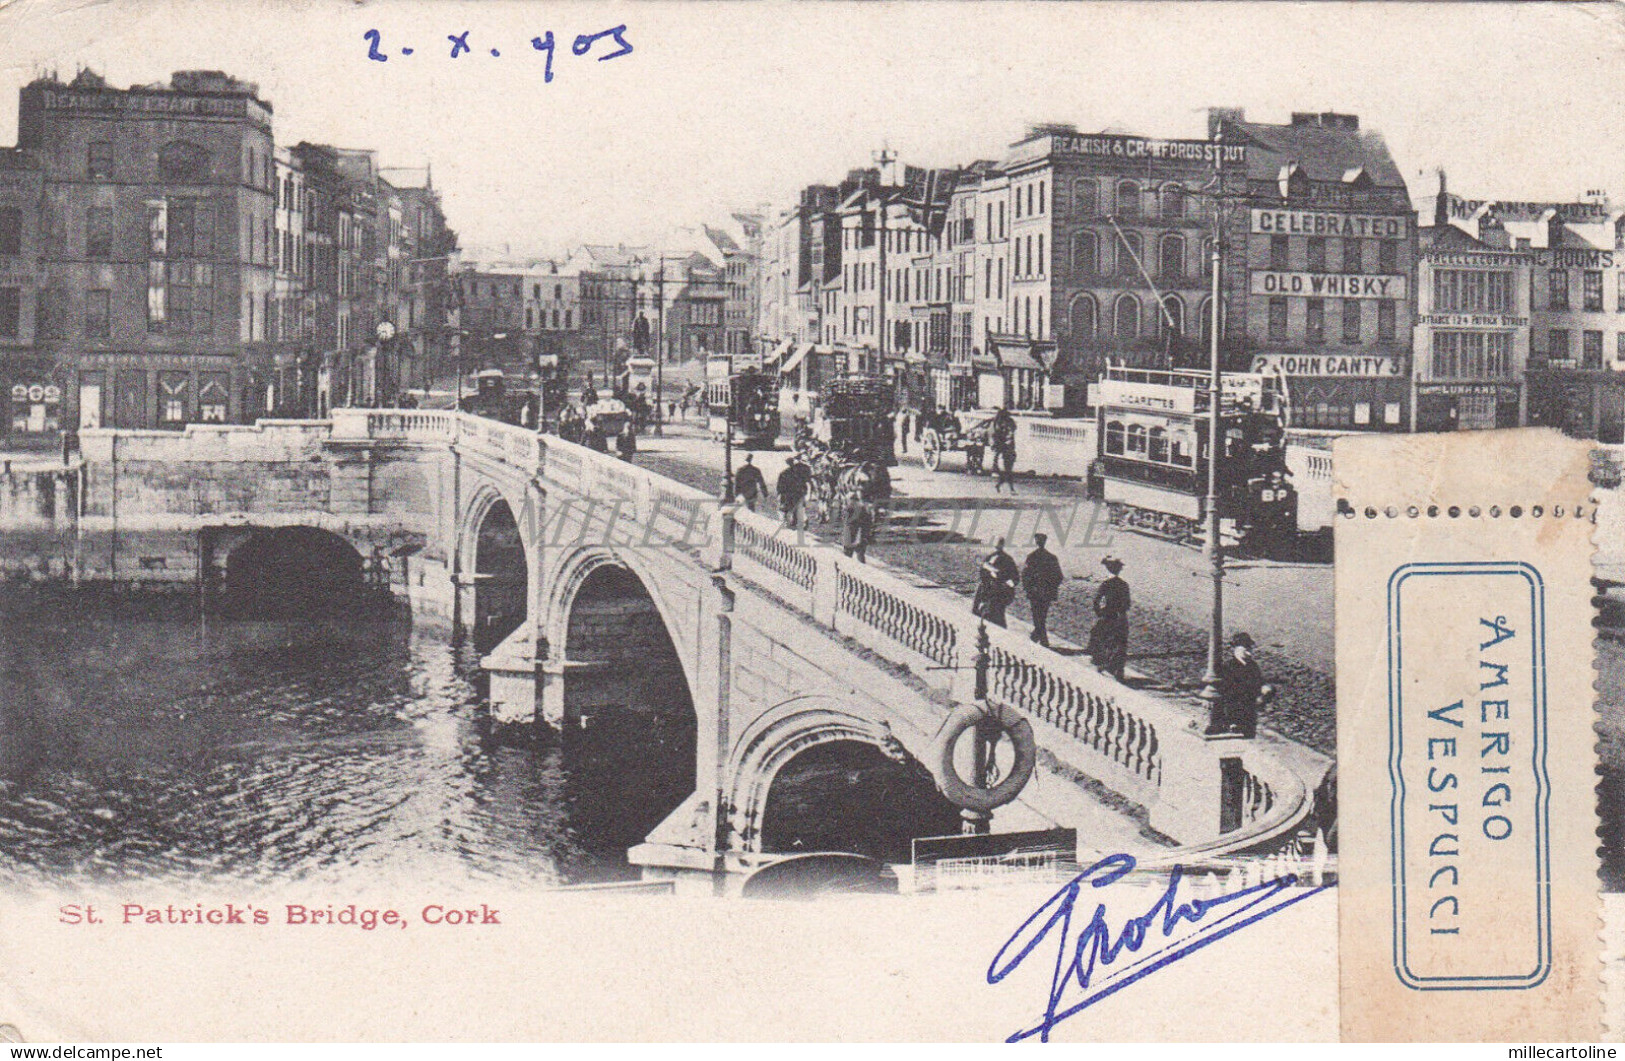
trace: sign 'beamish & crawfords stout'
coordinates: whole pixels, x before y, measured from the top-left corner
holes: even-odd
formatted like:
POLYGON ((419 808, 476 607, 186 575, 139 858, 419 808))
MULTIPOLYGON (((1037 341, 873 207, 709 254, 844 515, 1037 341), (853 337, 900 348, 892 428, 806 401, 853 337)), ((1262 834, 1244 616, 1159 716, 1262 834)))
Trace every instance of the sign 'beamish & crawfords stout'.
POLYGON ((1145 159, 1198 162, 1211 165, 1215 162, 1228 163, 1244 163, 1246 159, 1246 146, 1198 140, 1166 140, 1114 135, 1053 135, 1050 147, 1052 153, 1130 159, 1145 159))

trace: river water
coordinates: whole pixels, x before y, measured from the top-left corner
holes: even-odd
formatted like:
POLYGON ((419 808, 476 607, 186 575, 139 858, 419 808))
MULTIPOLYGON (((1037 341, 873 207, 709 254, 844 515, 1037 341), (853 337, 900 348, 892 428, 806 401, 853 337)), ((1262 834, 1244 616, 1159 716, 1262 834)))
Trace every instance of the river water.
POLYGON ((475 653, 441 629, 416 626, 399 610, 275 621, 200 619, 188 602, 133 604, 65 598, 8 605, 0 619, 0 883, 104 883, 119 879, 223 875, 252 880, 465 879, 556 884, 634 877, 623 855, 692 788, 692 766, 670 768, 693 754, 692 734, 642 717, 634 735, 600 729, 589 736, 524 745, 493 740, 483 719, 475 653))

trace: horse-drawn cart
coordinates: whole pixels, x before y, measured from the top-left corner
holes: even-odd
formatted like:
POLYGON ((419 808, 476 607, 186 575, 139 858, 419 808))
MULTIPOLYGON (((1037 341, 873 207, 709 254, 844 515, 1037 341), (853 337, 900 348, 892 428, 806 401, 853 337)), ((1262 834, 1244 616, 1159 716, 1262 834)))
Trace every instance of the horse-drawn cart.
POLYGON ((992 441, 993 411, 975 410, 955 413, 946 411, 938 412, 924 428, 921 439, 923 463, 928 470, 937 471, 942 468, 947 453, 963 453, 965 470, 971 474, 982 474, 988 464, 985 458, 992 441))

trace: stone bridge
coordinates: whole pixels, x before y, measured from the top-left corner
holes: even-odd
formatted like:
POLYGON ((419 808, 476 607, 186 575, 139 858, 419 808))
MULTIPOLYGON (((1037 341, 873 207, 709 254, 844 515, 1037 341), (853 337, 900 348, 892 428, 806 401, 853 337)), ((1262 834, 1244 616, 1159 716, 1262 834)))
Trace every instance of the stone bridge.
MULTIPOLYGON (((41 539, 61 554, 45 563, 80 582, 171 587, 208 596, 231 591, 243 553, 286 535, 302 551, 319 537, 347 542, 361 568, 424 618, 443 617, 483 635, 493 720, 571 728, 653 692, 692 703, 694 789, 630 854, 647 875, 723 889, 783 855, 767 848, 769 793, 785 764, 827 743, 846 742, 926 763, 947 715, 972 697, 978 625, 961 598, 782 531, 775 523, 635 466, 566 442, 462 413, 337 409, 330 421, 266 421, 250 426, 193 425, 183 432, 86 431, 80 462, 63 471, 56 486, 29 488, 51 502, 41 539)), ((1078 828, 1080 855, 1125 848, 1150 859, 1186 859, 1266 848, 1304 820, 1323 761, 1275 739, 1204 740, 1191 705, 1132 689, 1002 628, 989 628, 989 702, 1030 719, 1039 744, 1039 768, 1019 800, 995 813, 997 831, 1065 825, 1078 828)))

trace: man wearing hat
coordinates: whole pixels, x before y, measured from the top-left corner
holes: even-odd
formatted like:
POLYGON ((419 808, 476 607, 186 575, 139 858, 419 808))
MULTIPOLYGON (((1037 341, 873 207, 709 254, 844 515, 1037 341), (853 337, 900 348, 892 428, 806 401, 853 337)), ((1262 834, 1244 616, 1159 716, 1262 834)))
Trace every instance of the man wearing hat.
POLYGON ((1127 616, 1132 601, 1127 583, 1119 576, 1124 564, 1120 559, 1109 555, 1100 561, 1110 574, 1097 589, 1094 601, 1094 609, 1097 619, 1089 638, 1088 651, 1097 669, 1109 674, 1121 682, 1126 664, 1127 616))
POLYGON ((978 585, 972 604, 973 614, 1000 627, 1006 626, 1006 609, 1014 598, 1020 574, 1015 562, 1005 550, 1005 538, 1001 536, 995 539, 993 552, 988 555, 979 570, 978 585))
POLYGON ((1035 547, 1025 559, 1022 571, 1022 584, 1029 601, 1032 620, 1031 640, 1048 648, 1047 619, 1049 611, 1057 597, 1063 575, 1056 556, 1046 548, 1047 536, 1042 532, 1034 534, 1035 547))
POLYGON ((1231 638, 1231 652, 1219 664, 1218 695, 1207 730, 1209 734, 1228 733, 1250 738, 1255 737, 1259 705, 1273 698, 1273 687, 1264 683, 1261 669, 1254 656, 1254 641, 1246 632, 1239 632, 1231 638))

